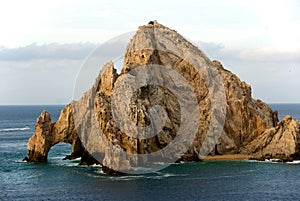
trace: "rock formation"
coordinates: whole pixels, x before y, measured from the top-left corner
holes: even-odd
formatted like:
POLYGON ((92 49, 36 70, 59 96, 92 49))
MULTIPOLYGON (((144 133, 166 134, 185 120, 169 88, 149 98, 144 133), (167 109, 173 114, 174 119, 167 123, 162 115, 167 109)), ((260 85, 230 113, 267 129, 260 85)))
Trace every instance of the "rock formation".
POLYGON ((294 120, 291 116, 288 115, 274 127, 266 130, 262 133, 255 139, 247 145, 245 147, 245 153, 253 153, 253 158, 258 160, 271 159, 279 159, 283 161, 290 161, 296 159, 300 159, 300 152, 299 147, 300 140, 299 129, 299 125, 298 121, 294 120))
MULTIPOLYGON (((220 154, 236 154, 241 153, 251 155, 256 159, 272 157, 286 158, 290 159, 299 158, 299 123, 288 116, 278 123, 277 111, 273 112, 265 102, 251 98, 251 88, 247 83, 243 82, 233 73, 225 69, 219 61, 211 61, 195 46, 187 41, 175 31, 161 25, 155 21, 147 25, 141 26, 129 43, 126 50, 123 69, 118 75, 112 62, 106 64, 90 90, 85 93, 81 99, 66 106, 63 110, 57 122, 51 123, 49 112, 43 112, 37 121, 35 134, 28 141, 28 161, 47 161, 47 154, 51 147, 59 142, 72 143, 72 157, 80 156, 84 153, 82 143, 87 150, 96 147, 97 153, 93 153, 101 158, 100 163, 107 167, 118 167, 118 171, 128 170, 134 165, 145 163, 147 159, 135 157, 139 155, 154 153, 170 144, 180 129, 182 116, 180 99, 169 90, 161 86, 152 85, 140 87, 136 90, 129 85, 125 85, 128 74, 136 80, 154 73, 159 83, 168 80, 167 85, 178 84, 176 80, 166 75, 165 69, 176 72, 184 78, 194 93, 200 111, 189 111, 190 119, 197 117, 200 124, 196 132, 191 145, 185 150, 179 147, 177 151, 185 151, 179 156, 180 160, 200 160, 204 158, 200 152, 204 142, 208 141, 208 145, 214 144, 213 148, 208 150, 211 155, 220 154), (155 119, 150 109, 158 105, 163 111, 158 109, 156 115, 164 116, 164 124, 157 135, 145 138, 138 138, 133 136, 134 133, 146 134, 144 130, 139 132, 139 128, 150 126, 155 127, 155 119), (224 93, 224 110, 214 111, 211 106, 215 103, 211 99, 212 94, 211 89, 218 91, 218 86, 213 85, 217 75, 221 76, 224 93), (206 136, 214 117, 217 124, 222 124, 222 133, 215 141, 214 136, 206 136), (200 62, 196 64, 209 70, 199 73, 187 58, 190 53, 196 56, 200 62), (151 65, 159 66, 155 70, 136 76, 138 67, 143 65, 147 68, 151 65), (121 124, 116 119, 116 113, 121 110, 127 112, 125 117, 126 121, 121 124), (173 52, 162 51, 164 47, 176 49, 180 54, 187 56, 183 58, 173 52), (121 106, 113 104, 124 101, 118 97, 128 97, 128 104, 121 106), (94 133, 94 128, 102 129, 102 136, 94 133), (99 143, 88 142, 91 136, 99 143), (115 87, 120 86, 120 91, 114 92, 115 87), (124 156, 121 150, 132 155, 124 156), (78 132, 84 135, 79 140, 78 132), (226 118, 224 122, 221 121, 223 114, 226 118), (117 112, 112 110, 112 105, 116 108, 117 112), (127 130, 134 131, 129 135, 127 130), (133 130, 129 125, 134 125, 133 130), (95 112, 95 117, 91 112, 95 112), (109 139, 109 143, 104 140, 109 139)), ((181 84, 181 94, 186 97, 190 95, 181 84)), ((165 152, 165 156, 173 153, 165 152)), ((188 127, 186 133, 191 132, 188 127)))
POLYGON ((51 122, 51 118, 49 112, 43 111, 36 121, 35 134, 29 139, 28 144, 28 156, 27 160, 34 162, 46 162, 47 160, 48 152, 50 151, 51 147, 60 142, 64 142, 67 143, 72 144, 72 154, 67 158, 73 159, 82 156, 84 148, 82 147, 80 139, 77 134, 73 121, 71 105, 69 104, 61 111, 59 119, 55 123, 51 122))
POLYGON ((251 87, 246 83, 241 81, 236 75, 229 71, 223 68, 222 64, 218 61, 214 61, 215 66, 218 68, 222 76, 223 83, 226 91, 227 103, 227 108, 226 119, 224 127, 223 133, 217 146, 215 151, 219 154, 238 153, 241 151, 241 148, 247 145, 260 135, 267 129, 274 127, 278 121, 278 116, 277 111, 273 112, 267 104, 259 100, 256 100, 251 97, 251 87))

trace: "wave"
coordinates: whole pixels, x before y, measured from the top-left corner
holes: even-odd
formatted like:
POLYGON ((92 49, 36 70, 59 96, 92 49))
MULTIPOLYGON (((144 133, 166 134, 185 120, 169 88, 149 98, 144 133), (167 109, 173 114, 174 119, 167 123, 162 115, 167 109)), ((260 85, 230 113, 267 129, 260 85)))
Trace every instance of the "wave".
POLYGON ((280 164, 293 164, 297 165, 297 164, 299 165, 300 164, 300 160, 297 160, 285 162, 281 161, 283 160, 277 159, 273 158, 275 159, 265 159, 264 161, 254 160, 245 160, 248 162, 264 163, 280 164))
POLYGON ((113 181, 117 181, 119 180, 124 181, 137 180, 141 180, 145 179, 150 180, 159 180, 172 177, 185 177, 188 175, 186 174, 176 174, 170 173, 154 172, 150 174, 141 174, 133 175, 115 176, 111 176, 104 173, 103 172, 101 169, 99 175, 94 175, 95 177, 100 176, 106 175, 105 176, 105 178, 113 181))
POLYGON ((0 132, 6 132, 19 131, 23 131, 30 130, 30 127, 28 126, 23 126, 25 127, 17 128, 6 128, 0 129, 0 132))
POLYGON ((293 160, 295 161, 287 162, 287 164, 300 164, 300 160, 293 160))

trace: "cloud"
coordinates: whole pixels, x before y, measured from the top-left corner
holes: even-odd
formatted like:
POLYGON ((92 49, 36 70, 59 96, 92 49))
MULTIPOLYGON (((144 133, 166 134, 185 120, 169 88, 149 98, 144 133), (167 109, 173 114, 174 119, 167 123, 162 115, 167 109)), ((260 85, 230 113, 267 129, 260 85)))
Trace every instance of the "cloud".
POLYGON ((69 60, 80 60, 85 58, 92 50, 98 46, 98 44, 88 43, 65 44, 51 43, 53 44, 48 44, 42 45, 32 44, 27 46, 15 48, 8 48, 2 47, 0 50, 0 61, 24 61, 41 59, 52 60, 62 59, 69 60))
POLYGON ((72 99, 73 88, 76 80, 77 74, 84 60, 97 45, 97 44, 86 43, 80 44, 53 44, 39 45, 33 44, 28 46, 16 48, 1 48, 0 51, 0 95, 0 104, 64 104, 70 102, 72 99))
POLYGON ((257 49, 253 50, 254 49, 242 51, 241 52, 239 56, 239 57, 244 60, 251 61, 270 62, 278 62, 282 63, 285 62, 295 62, 299 63, 300 61, 300 49, 290 51, 284 50, 280 50, 272 48, 259 48, 261 49, 257 49))
POLYGON ((300 102, 300 96, 297 92, 300 85, 300 49, 285 50, 272 48, 273 47, 266 47, 253 49, 231 48, 227 47, 221 43, 203 42, 197 42, 198 46, 211 60, 220 60, 224 67, 237 75, 241 80, 245 81, 252 86, 252 93, 254 97, 267 102, 275 102, 279 103, 290 102, 300 102))
MULTIPOLYGON (((0 104, 65 104, 71 101, 74 95, 76 99, 81 96, 84 91, 90 87, 93 82, 93 78, 87 77, 88 75, 97 76, 104 62, 114 59, 113 56, 122 56, 126 44, 124 43, 127 39, 117 41, 111 41, 113 45, 105 44, 98 47, 94 54, 89 54, 99 45, 90 43, 62 44, 31 45, 14 49, 0 48, 0 104), (92 59, 90 62, 90 68, 80 69, 88 54, 92 59), (83 88, 73 95, 73 89, 76 89, 76 83, 83 88), (82 76, 77 77, 79 71, 82 76), (96 56, 101 55, 102 59, 96 56)), ((298 78, 300 75, 300 55, 298 50, 292 51, 280 51, 272 48, 250 49, 236 49, 230 48, 221 43, 205 42, 201 41, 196 43, 201 50, 212 60, 215 59, 221 61, 224 67, 236 74, 243 80, 251 85, 254 97, 261 99, 267 102, 300 102, 300 95, 296 92, 300 82, 298 78)), ((120 68, 122 61, 116 65, 120 68)))
POLYGON ((0 104, 66 104, 72 100, 73 89, 77 74, 83 61, 84 60, 32 60, 30 61, 0 61, 0 104))
MULTIPOLYGON (((28 46, 16 48, 0 48, 0 104, 65 104, 71 101, 73 97, 73 88, 78 85, 83 89, 79 91, 77 88, 77 93, 81 93, 76 98, 81 97, 84 91, 91 87, 103 64, 111 60, 116 59, 115 55, 123 55, 126 45, 123 40, 129 40, 125 36, 118 39, 109 41, 102 45, 90 43, 66 44, 53 44, 39 45, 33 44, 28 46), (93 59, 86 60, 88 57, 93 59), (86 72, 88 76, 84 76, 86 72)), ((119 65, 123 64, 120 61, 119 65)))
POLYGON ((199 49, 205 52, 205 54, 206 54, 211 57, 215 57, 219 55, 222 50, 224 50, 225 47, 224 44, 220 43, 208 42, 199 41, 195 43, 197 44, 199 49))
POLYGON ((207 42, 199 41, 195 43, 197 44, 199 49, 205 53, 211 60, 218 60, 222 62, 232 61, 234 60, 235 61, 240 60, 239 55, 242 50, 241 49, 233 48, 234 49, 225 46, 223 43, 207 42))
POLYGON ((208 56, 213 60, 215 59, 226 62, 228 61, 235 62, 240 62, 241 64, 246 62, 254 65, 258 63, 266 63, 274 64, 272 63, 283 64, 294 64, 294 66, 299 66, 300 62, 300 49, 284 50, 279 49, 270 47, 265 47, 253 49, 246 49, 239 48, 231 49, 227 47, 222 43, 204 42, 197 42, 199 48, 208 56))

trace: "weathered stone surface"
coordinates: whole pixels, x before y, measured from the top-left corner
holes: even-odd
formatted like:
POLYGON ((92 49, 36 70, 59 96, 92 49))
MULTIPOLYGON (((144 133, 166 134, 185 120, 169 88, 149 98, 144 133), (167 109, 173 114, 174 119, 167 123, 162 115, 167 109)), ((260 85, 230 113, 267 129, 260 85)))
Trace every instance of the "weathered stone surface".
POLYGON ((283 120, 279 122, 275 127, 265 130, 261 135, 245 146, 245 153, 254 153, 253 158, 261 160, 262 159, 273 159, 290 160, 299 159, 300 157, 299 142, 300 144, 300 135, 299 124, 297 120, 293 120, 291 116, 287 115, 283 120))
POLYGON ((278 123, 277 111, 273 112, 267 104, 259 100, 256 100, 251 97, 251 87, 246 83, 240 80, 236 75, 229 71, 223 68, 222 64, 218 61, 214 61, 214 63, 218 68, 222 76, 224 87, 226 91, 227 103, 227 115, 224 127, 223 133, 217 146, 215 152, 219 154, 223 154, 238 153, 241 151, 241 148, 248 144, 263 133, 267 129, 274 127, 278 123))
MULTIPOLYGON (((246 145, 260 135, 264 130, 275 126, 278 120, 276 111, 275 114, 266 104, 259 100, 256 100, 251 97, 251 87, 229 71, 223 68, 220 62, 216 61, 212 62, 199 50, 176 32, 154 22, 154 25, 147 25, 140 27, 137 33, 133 38, 128 45, 124 63, 126 63, 121 73, 125 73, 139 66, 149 64, 158 64, 162 66, 170 66, 182 75, 189 82, 196 94, 200 110, 200 118, 201 126, 193 144, 186 154, 191 157, 196 155, 202 144, 211 120, 210 104, 211 106, 210 94, 207 85, 207 80, 211 77, 206 77, 202 70, 200 75, 192 65, 185 60, 171 53, 167 53, 159 50, 161 43, 168 46, 169 42, 162 39, 153 37, 154 34, 158 35, 152 28, 159 28, 173 44, 177 50, 184 52, 190 51, 199 57, 204 61, 203 65, 207 68, 211 68, 215 67, 220 73, 222 77, 227 101, 226 119, 223 132, 217 144, 210 154, 229 154, 240 153, 242 147, 246 145), (148 46, 154 48, 149 50, 148 46), (204 76, 206 81, 202 80, 204 76)), ((158 99, 167 100, 166 103, 176 110, 178 108, 174 104, 176 100, 170 99, 157 94, 154 88, 147 88, 147 94, 154 95, 154 99, 158 99)), ((160 146, 158 142, 150 144, 153 146, 160 146)), ((169 114, 168 116, 173 118, 175 115, 169 114)), ((170 142, 164 140, 161 144, 170 142)), ((175 114, 177 114, 181 111, 176 111, 175 114)), ((148 100, 146 102, 152 102, 148 100)), ((147 141, 145 144, 149 144, 147 141)))
MULTIPOLYGON (((153 72, 158 80, 168 80, 172 85, 177 83, 162 72, 165 65, 183 76, 193 90, 199 106, 199 119, 200 125, 192 144, 186 152, 180 156, 182 160, 193 160, 197 161, 202 159, 199 152, 212 119, 211 107, 212 103, 210 88, 217 74, 221 76, 226 98, 225 101, 226 109, 219 112, 216 117, 226 116, 222 134, 218 141, 210 140, 216 145, 209 151, 211 155, 239 154, 240 153, 252 155, 256 158, 276 157, 293 159, 299 157, 299 126, 298 122, 289 117, 278 123, 277 111, 273 112, 265 102, 251 98, 251 87, 246 83, 240 80, 236 75, 225 69, 219 61, 211 61, 196 47, 187 41, 175 31, 155 22, 140 27, 136 34, 129 43, 125 54, 124 65, 121 74, 117 74, 112 62, 107 63, 99 75, 91 89, 84 94, 81 99, 65 107, 56 123, 51 123, 49 112, 43 112, 37 121, 35 134, 28 141, 29 161, 46 161, 48 152, 53 145, 59 142, 72 143, 72 156, 83 156, 83 161, 91 155, 83 152, 81 144, 85 145, 86 150, 97 150, 97 155, 101 158, 100 162, 106 171, 111 172, 108 167, 117 167, 121 171, 129 171, 133 165, 137 165, 147 162, 142 158, 137 158, 134 154, 143 154, 152 153, 163 148, 173 140, 180 127, 181 111, 176 96, 164 87, 151 85, 140 88, 133 93, 128 104, 121 106, 113 106, 128 112, 121 129, 114 117, 112 109, 112 98, 115 87, 124 80, 126 75, 138 67, 145 65, 159 65, 163 69, 138 75, 144 77, 153 72), (143 139, 136 138, 132 136, 135 132, 129 134, 123 131, 132 130, 131 125, 142 127, 148 126, 156 120, 151 115, 151 108, 158 105, 166 112, 158 110, 158 115, 165 116, 165 123, 162 130, 156 136, 143 139), (175 49, 181 54, 194 53, 201 61, 199 65, 210 70, 199 73, 186 59, 180 57, 172 52, 165 52, 160 48, 167 46, 175 49), (163 37, 157 38, 156 28, 160 30, 163 37), (133 154, 130 158, 124 155, 120 150, 133 154), (83 134, 80 140, 76 132, 83 134), (101 129, 101 135, 94 129, 101 129), (95 117, 91 111, 95 112, 95 117)), ((122 99, 117 97, 128 97, 134 90, 131 85, 124 85, 122 89, 113 99, 122 104, 122 99)), ((188 97, 190 94, 182 90, 182 95, 188 97)), ((139 79, 131 74, 132 78, 139 79)), ((190 119, 196 118, 192 115, 190 119)))
POLYGON ((81 156, 83 152, 83 148, 80 140, 75 129, 73 120, 72 113, 71 105, 69 104, 61 111, 59 119, 55 123, 51 122, 51 118, 49 112, 43 111, 36 121, 35 134, 29 139, 28 144, 28 161, 35 162, 46 162, 47 160, 48 152, 50 151, 51 147, 58 143, 62 142, 72 144, 72 151, 70 159, 76 158, 81 156))

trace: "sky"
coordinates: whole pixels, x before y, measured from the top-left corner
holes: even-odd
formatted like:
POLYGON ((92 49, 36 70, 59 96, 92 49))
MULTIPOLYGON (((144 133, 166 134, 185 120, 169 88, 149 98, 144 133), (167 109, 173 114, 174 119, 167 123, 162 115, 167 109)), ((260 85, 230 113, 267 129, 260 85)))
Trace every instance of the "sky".
POLYGON ((300 93, 298 93, 300 84, 300 34, 300 1, 294 0, 250 0, 241 1, 235 0, 161 1, 152 0, 148 2, 136 1, 113 1, 105 0, 79 1, 60 0, 42 1, 0 0, 0 105, 25 104, 66 104, 73 99, 73 91, 77 76, 86 57, 98 46, 119 35, 136 30, 138 26, 146 24, 151 20, 155 20, 175 30, 187 38, 197 43, 199 47, 209 58, 221 61, 224 67, 228 69, 252 86, 253 97, 269 103, 300 103, 300 93))

